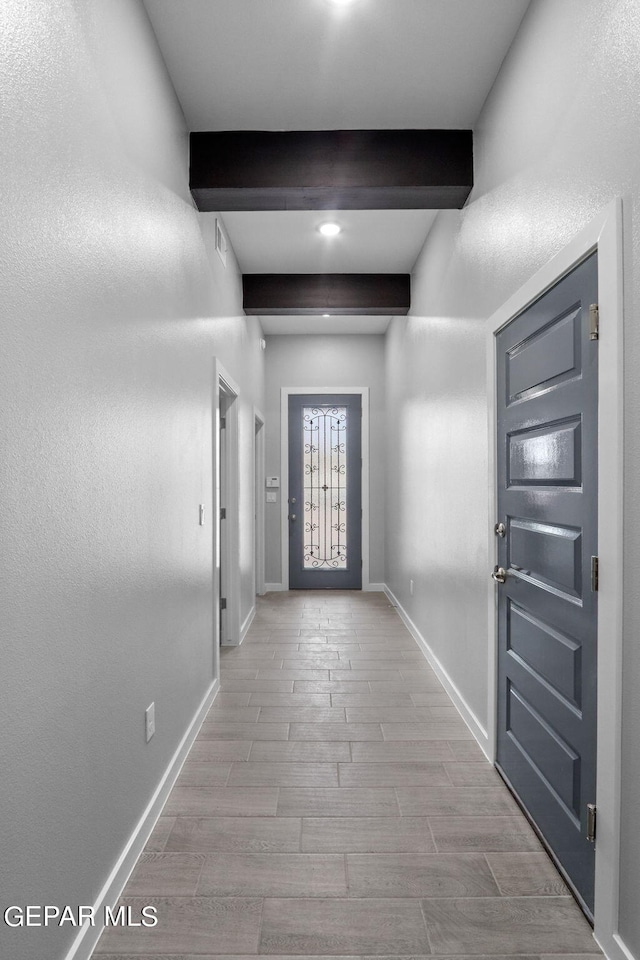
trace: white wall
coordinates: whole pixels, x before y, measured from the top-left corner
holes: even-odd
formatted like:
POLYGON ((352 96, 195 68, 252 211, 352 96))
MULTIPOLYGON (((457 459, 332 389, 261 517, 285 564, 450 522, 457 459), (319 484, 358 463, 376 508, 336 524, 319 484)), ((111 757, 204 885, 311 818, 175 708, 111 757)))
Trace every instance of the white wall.
MULTIPOLYGON (((198 503, 211 503, 211 421, 212 355, 217 354, 241 387, 241 465, 249 463, 253 442, 253 402, 262 405, 263 376, 257 322, 241 319, 240 279, 232 256, 226 273, 211 250, 210 222, 196 213, 188 192, 187 131, 144 11, 135 0, 4 0, 0 17, 1 180, 3 225, 0 235, 2 479, 2 661, 0 667, 0 904, 92 904, 212 680, 212 527, 198 527, 198 503), (143 713, 152 699, 156 704, 157 733, 148 746, 144 742, 143 713)), ((14 960, 63 958, 75 931, 34 928, 12 931, 0 923, 1 954, 14 960)), ((251 602, 249 544, 242 541, 241 558, 245 614, 251 602)), ((250 473, 240 492, 246 526, 252 478, 250 473)))
MULTIPOLYGON (((382 584, 384 569, 384 501, 386 424, 384 389, 384 337, 379 335, 291 336, 267 336, 266 361, 266 475, 279 475, 281 471, 280 458, 281 452, 280 419, 282 387, 330 387, 337 386, 370 387, 370 582, 382 584)), ((281 583, 281 505, 265 503, 266 523, 266 582, 281 583)))
POLYGON ((631 953, 640 957, 640 835, 637 830, 640 792, 640 596, 637 573, 640 562, 640 378, 639 278, 634 258, 640 248, 640 71, 640 8, 635 0, 534 0, 485 106, 475 132, 475 188, 463 212, 441 212, 415 267, 411 319, 394 321, 388 339, 388 417, 399 429, 389 432, 388 460, 400 468, 389 473, 386 534, 389 584, 455 680, 471 708, 486 723, 486 577, 485 543, 488 517, 484 320, 555 254, 616 195, 623 196, 625 240, 626 548, 623 734, 623 831, 620 933, 631 953), (416 595, 408 596, 408 577, 416 577, 416 595))

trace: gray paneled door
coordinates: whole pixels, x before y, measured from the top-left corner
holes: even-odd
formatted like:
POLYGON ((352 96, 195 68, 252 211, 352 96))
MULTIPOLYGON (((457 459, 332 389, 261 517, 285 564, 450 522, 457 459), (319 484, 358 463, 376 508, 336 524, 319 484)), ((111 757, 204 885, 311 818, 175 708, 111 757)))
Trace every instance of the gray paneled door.
POLYGON ((597 340, 591 338, 592 306, 597 303, 597 261, 594 253, 497 334, 497 365, 498 523, 498 589, 498 736, 497 765, 537 827, 590 916, 594 905, 594 843, 588 839, 589 805, 595 803, 596 771, 596 721, 597 567, 592 559, 597 556, 597 340))
POLYGON ((291 395, 289 402, 289 579, 290 589, 362 589, 361 457, 361 396, 353 394, 335 395, 291 395))

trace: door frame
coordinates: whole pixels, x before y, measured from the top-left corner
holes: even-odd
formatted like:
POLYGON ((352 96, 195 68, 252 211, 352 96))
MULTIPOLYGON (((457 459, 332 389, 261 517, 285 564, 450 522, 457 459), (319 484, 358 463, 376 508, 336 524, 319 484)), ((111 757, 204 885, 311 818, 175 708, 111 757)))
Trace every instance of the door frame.
POLYGON ((310 386, 306 387, 281 387, 281 480, 281 576, 282 590, 289 590, 289 523, 288 519, 289 473, 288 431, 289 427, 289 399, 290 395, 313 394, 349 394, 360 395, 362 412, 361 438, 362 473, 361 480, 362 532, 362 592, 372 590, 369 578, 370 566, 369 550, 370 546, 370 496, 369 483, 370 461, 369 426, 369 387, 343 387, 310 386))
POLYGON ((239 388, 218 359, 214 356, 212 419, 213 445, 213 516, 212 520, 213 560, 214 635, 216 649, 221 645, 219 621, 220 586, 220 560, 222 547, 227 560, 226 580, 227 604, 227 639, 222 645, 237 645, 240 641, 240 583, 239 560, 239 501, 238 422, 239 388), (224 543, 218 541, 217 533, 221 506, 221 492, 218 480, 221 454, 219 436, 219 423, 222 397, 227 397, 229 402, 226 412, 226 441, 225 474, 227 519, 223 535, 224 543))
POLYGON ((257 597, 265 594, 265 418, 258 408, 254 406, 253 410, 254 418, 254 535, 253 551, 254 571, 254 592, 257 597))
POLYGON ((597 773, 596 802, 598 813, 595 874, 595 938, 610 958, 628 956, 618 933, 620 835, 623 564, 623 269, 621 199, 614 200, 562 250, 547 263, 489 318, 487 329, 487 357, 489 469, 489 521, 487 533, 488 663, 488 736, 482 747, 491 763, 495 762, 497 731, 497 596, 489 574, 496 562, 496 539, 493 528, 497 516, 496 383, 496 333, 589 255, 598 252, 598 296, 600 319, 598 386, 598 552, 601 574, 599 583, 597 625, 598 635, 598 723, 596 753, 597 773))

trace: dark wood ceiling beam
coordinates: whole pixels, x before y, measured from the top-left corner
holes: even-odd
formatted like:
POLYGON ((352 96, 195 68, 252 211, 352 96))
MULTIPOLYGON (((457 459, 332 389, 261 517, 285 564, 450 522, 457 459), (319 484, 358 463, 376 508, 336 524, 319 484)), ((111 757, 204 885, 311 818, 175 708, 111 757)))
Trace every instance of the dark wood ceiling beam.
POLYGON ((273 132, 259 131, 199 132, 190 134, 190 189, 200 211, 251 210, 368 209, 427 209, 462 208, 473 186, 473 159, 472 130, 334 130, 273 132))
POLYGON ((407 315, 410 305, 410 274, 244 274, 243 279, 243 305, 246 315, 317 315, 325 313, 345 315, 407 315))

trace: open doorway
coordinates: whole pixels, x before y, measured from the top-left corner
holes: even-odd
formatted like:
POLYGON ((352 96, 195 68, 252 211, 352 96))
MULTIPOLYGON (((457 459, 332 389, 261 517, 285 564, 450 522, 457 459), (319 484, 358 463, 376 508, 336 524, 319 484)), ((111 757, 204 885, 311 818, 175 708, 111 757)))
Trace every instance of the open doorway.
POLYGON ((265 486, 265 452, 264 417, 258 410, 254 408, 254 508, 254 541, 253 545, 254 569, 254 595, 259 596, 265 594, 265 486))
POLYGON ((238 464, 238 388, 221 365, 215 361, 214 388, 214 448, 215 452, 214 475, 215 560, 214 571, 215 633, 218 645, 233 645, 239 643, 239 619, 238 464))

